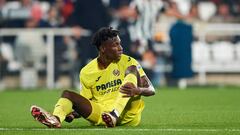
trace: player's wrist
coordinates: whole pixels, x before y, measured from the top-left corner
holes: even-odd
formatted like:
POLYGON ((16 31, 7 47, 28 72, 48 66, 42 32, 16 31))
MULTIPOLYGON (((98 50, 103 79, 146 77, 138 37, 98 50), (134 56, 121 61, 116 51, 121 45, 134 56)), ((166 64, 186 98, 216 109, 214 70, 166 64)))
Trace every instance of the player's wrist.
POLYGON ((141 95, 142 93, 142 89, 138 87, 137 88, 138 90, 137 95, 141 95))

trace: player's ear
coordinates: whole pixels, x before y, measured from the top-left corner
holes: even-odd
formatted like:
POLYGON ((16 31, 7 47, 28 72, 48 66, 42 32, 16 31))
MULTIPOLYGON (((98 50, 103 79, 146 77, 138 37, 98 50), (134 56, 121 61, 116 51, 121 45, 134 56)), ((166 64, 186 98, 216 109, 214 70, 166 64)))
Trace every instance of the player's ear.
POLYGON ((104 51, 105 53, 105 49, 104 45, 100 45, 102 46, 99 46, 99 51, 103 53, 104 51))

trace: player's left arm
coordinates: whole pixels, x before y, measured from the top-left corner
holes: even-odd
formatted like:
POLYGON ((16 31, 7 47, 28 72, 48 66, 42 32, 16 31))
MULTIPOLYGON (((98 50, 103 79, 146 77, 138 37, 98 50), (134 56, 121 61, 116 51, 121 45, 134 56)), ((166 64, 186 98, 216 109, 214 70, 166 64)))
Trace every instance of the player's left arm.
POLYGON ((140 82, 138 88, 137 86, 138 91, 138 95, 149 96, 155 95, 155 90, 151 82, 147 76, 145 75, 141 77, 140 78, 140 82))
POLYGON ((147 96, 151 96, 155 94, 155 90, 151 82, 145 73, 143 75, 143 72, 141 77, 138 68, 134 65, 131 66, 129 66, 126 71, 125 76, 129 75, 127 74, 132 74, 136 76, 137 78, 137 86, 131 83, 127 83, 122 86, 121 85, 120 92, 124 94, 123 98, 124 97, 132 97, 138 95, 147 96))

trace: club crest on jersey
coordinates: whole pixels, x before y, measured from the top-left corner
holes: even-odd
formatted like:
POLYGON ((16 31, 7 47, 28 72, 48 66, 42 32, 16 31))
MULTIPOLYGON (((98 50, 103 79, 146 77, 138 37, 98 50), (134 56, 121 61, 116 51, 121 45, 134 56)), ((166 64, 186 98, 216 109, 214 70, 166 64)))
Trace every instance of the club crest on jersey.
POLYGON ((118 76, 120 75, 120 71, 118 69, 114 69, 113 71, 113 75, 118 76))
POLYGON ((142 68, 140 64, 139 64, 136 66, 138 71, 142 68))

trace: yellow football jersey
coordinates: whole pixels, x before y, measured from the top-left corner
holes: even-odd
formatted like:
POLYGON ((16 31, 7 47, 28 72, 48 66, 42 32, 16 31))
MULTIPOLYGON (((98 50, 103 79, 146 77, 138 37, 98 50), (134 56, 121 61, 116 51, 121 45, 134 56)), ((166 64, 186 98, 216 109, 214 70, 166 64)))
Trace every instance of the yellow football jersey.
POLYGON ((125 74, 126 69, 131 65, 135 65, 137 68, 140 74, 140 76, 144 76, 145 74, 142 68, 138 62, 133 58, 129 56, 122 54, 121 58, 118 62, 114 63, 111 63, 106 69, 100 70, 98 67, 97 57, 93 60, 82 69, 80 73, 80 84, 81 86, 80 91, 80 95, 81 95, 94 102, 98 103, 105 108, 103 109, 107 111, 112 111, 114 103, 116 99, 119 92, 119 89, 123 81, 125 74))

